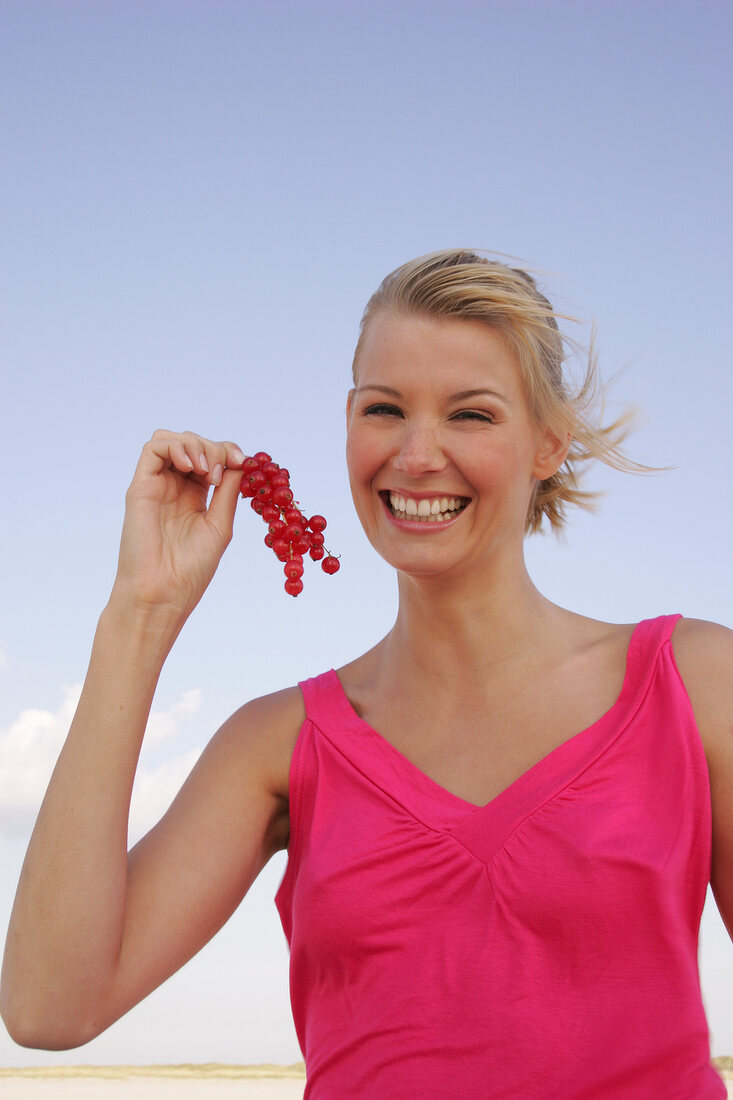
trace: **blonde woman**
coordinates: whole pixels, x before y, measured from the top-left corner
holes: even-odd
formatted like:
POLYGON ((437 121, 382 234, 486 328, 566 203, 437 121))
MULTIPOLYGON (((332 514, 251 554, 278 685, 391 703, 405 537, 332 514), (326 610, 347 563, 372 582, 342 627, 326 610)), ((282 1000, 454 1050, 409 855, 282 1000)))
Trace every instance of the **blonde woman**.
POLYGON ((725 1089, 712 1068, 697 969, 697 930, 710 875, 723 918, 733 928, 733 635, 722 627, 668 616, 634 625, 594 621, 554 605, 538 592, 524 567, 523 540, 545 522, 560 528, 567 507, 588 502, 577 480, 582 464, 594 458, 623 468, 622 426, 594 423, 592 366, 578 394, 563 379, 564 346, 552 308, 527 273, 471 253, 446 250, 404 265, 385 280, 365 310, 348 401, 347 464, 357 513, 375 550, 398 571, 399 609, 394 627, 374 649, 339 669, 244 706, 218 731, 164 819, 127 855, 125 838, 133 775, 157 679, 182 625, 205 590, 230 539, 244 456, 237 446, 186 433, 157 432, 144 449, 128 495, 117 579, 98 628, 85 688, 29 846, 8 937, 2 991, 3 1017, 18 1043, 55 1048, 76 1046, 98 1034, 190 958, 224 924, 272 853, 287 846, 290 858, 276 901, 290 945, 292 1008, 307 1067, 307 1098, 450 1097, 577 1100, 724 1097, 725 1089))

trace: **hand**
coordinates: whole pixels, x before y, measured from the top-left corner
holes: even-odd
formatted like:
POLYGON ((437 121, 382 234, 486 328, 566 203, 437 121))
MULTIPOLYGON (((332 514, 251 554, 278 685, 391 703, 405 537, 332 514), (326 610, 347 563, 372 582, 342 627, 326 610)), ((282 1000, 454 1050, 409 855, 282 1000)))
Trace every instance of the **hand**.
POLYGON ((145 444, 127 496, 117 576, 112 599, 123 599, 128 607, 146 612, 164 607, 181 620, 191 612, 205 591, 232 536, 244 454, 231 442, 214 442, 190 432, 176 433, 160 430, 145 444))

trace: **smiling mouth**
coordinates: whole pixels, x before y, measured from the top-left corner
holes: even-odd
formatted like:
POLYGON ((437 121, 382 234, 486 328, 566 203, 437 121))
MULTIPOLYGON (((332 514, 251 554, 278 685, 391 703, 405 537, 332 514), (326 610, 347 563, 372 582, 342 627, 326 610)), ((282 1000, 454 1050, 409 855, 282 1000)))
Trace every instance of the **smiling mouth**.
POLYGON ((393 492, 384 491, 380 494, 391 514, 397 519, 421 523, 441 523, 455 518, 470 502, 470 498, 459 496, 438 496, 431 498, 416 499, 393 492))

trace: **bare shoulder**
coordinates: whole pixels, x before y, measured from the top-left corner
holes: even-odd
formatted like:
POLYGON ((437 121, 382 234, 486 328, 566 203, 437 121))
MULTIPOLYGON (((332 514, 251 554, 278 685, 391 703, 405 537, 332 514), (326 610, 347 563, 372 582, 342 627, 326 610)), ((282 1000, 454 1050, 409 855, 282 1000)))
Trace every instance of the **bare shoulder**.
POLYGON ((714 623, 681 619, 676 626, 673 641, 676 662, 692 704, 708 762, 713 820, 711 881, 718 909, 733 939, 733 631, 714 623))
POLYGON ((287 844, 289 825, 289 772, 293 749, 305 714, 300 689, 291 688, 248 702, 227 719, 210 740, 166 815, 135 849, 133 862, 152 866, 165 865, 179 848, 190 851, 195 848, 203 854, 206 875, 212 876, 217 858, 222 862, 218 872, 225 881, 231 874, 239 887, 244 867, 251 871, 245 889, 273 853, 287 844), (237 852, 236 868, 229 867, 227 852, 237 852))
POLYGON ((676 624, 674 632, 674 641, 675 653, 682 648, 692 651, 707 651, 716 650, 727 646, 733 653, 733 630, 720 624, 709 621, 691 618, 681 618, 676 624))
POLYGON ((296 687, 291 687, 251 700, 238 709, 220 728, 207 750, 227 757, 231 764, 246 763, 248 773, 256 772, 272 795, 287 799, 291 758, 300 729, 305 719, 305 710, 301 691, 296 687))
POLYGON ((689 696, 708 755, 716 749, 729 746, 733 724, 733 630, 713 622, 683 618, 676 625, 673 636, 673 646, 676 663, 689 696))

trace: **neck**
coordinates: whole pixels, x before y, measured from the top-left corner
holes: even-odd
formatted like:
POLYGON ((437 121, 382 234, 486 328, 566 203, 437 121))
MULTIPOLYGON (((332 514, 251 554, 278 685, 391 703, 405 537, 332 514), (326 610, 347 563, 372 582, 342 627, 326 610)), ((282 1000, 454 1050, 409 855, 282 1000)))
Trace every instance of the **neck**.
POLYGON ((541 595, 532 582, 522 559, 519 565, 494 571, 494 576, 482 578, 482 584, 456 577, 399 577, 399 609, 395 626, 383 643, 385 660, 395 673, 406 678, 418 673, 423 678, 439 678, 443 684, 474 683, 491 669, 542 644, 548 624, 564 613, 541 595))

